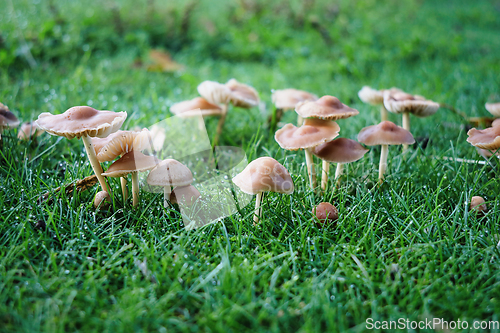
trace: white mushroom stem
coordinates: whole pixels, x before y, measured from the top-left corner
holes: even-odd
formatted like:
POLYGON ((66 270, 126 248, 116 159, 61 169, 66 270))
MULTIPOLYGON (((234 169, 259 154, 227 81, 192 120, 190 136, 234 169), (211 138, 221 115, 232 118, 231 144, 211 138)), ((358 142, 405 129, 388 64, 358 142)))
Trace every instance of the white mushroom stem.
POLYGON ((306 147, 305 152, 306 162, 309 179, 310 183, 311 189, 314 189, 316 186, 316 177, 314 165, 313 155, 308 147, 307 149, 306 147))
POLYGON ((322 175, 321 188, 322 190, 326 190, 328 183, 328 178, 330 166, 330 163, 326 161, 323 161, 322 164, 322 175))
POLYGON ((337 186, 340 185, 340 178, 343 172, 344 167, 344 163, 337 163, 336 171, 335 176, 336 181, 337 179, 337 186))
POLYGON ((260 220, 262 213, 261 204, 263 193, 264 192, 261 192, 257 194, 256 199, 254 215, 254 225, 258 224, 260 220))
POLYGON ((168 207, 168 204, 170 200, 171 190, 171 186, 164 186, 164 206, 165 208, 168 207))
MULTIPOLYGON (((403 112, 402 117, 402 124, 404 129, 410 132, 410 113, 408 112, 403 112)), ((403 151, 406 151, 408 148, 408 144, 403 144, 403 151)))
POLYGON ((298 127, 302 126, 303 122, 303 118, 299 115, 297 117, 297 127, 298 127))
POLYGON ((222 113, 219 120, 216 131, 216 135, 214 139, 213 144, 214 147, 218 145, 218 142, 222 132, 225 121, 227 115, 228 107, 228 103, 222 105, 222 113))
POLYGON ((123 200, 124 204, 126 202, 128 198, 127 181, 125 177, 120 177, 121 186, 122 192, 123 200))
POLYGON ((103 191, 110 193, 107 186, 104 176, 102 176, 103 171, 101 166, 96 156, 90 137, 86 136, 82 136, 82 140, 84 144, 86 151, 88 157, 91 165, 103 191))
POLYGON ((388 149, 388 145, 382 145, 381 148, 381 153, 379 167, 379 181, 381 182, 383 181, 385 172, 387 167, 388 149))
POLYGON ((380 111, 381 119, 382 122, 388 120, 388 113, 384 105, 382 103, 380 111))
POLYGON ((132 172, 131 176, 132 178, 132 189, 133 203, 133 207, 135 207, 138 205, 139 201, 139 189, 138 172, 132 172))

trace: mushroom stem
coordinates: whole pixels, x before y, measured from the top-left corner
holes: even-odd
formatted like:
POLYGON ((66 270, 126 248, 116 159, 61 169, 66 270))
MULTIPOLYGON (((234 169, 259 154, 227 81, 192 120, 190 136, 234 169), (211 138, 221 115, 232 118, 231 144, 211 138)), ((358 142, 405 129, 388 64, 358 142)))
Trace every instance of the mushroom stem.
POLYGON ((315 172, 313 156, 309 148, 306 148, 305 151, 306 162, 309 179, 310 183, 311 189, 314 189, 316 186, 316 176, 315 172))
POLYGON ((336 171, 335 175, 335 179, 338 181, 336 183, 338 187, 340 184, 340 178, 343 172, 344 167, 344 163, 337 163, 336 171))
POLYGON ((90 137, 86 136, 81 136, 82 140, 84 144, 88 158, 96 176, 97 176, 98 180, 103 191, 110 193, 107 186, 104 176, 102 176, 102 172, 103 172, 102 168, 98 160, 97 159, 90 137))
POLYGON ((297 125, 298 127, 302 126, 303 122, 303 118, 299 115, 297 117, 297 125))
POLYGON ((261 192, 257 194, 256 199, 254 217, 254 225, 258 224, 260 220, 262 212, 261 205, 262 198, 263 194, 263 192, 261 192))
MULTIPOLYGON (((402 124, 404 129, 410 132, 410 113, 408 112, 403 112, 402 119, 402 124)), ((406 151, 408 148, 409 147, 408 144, 403 144, 403 151, 406 151)))
POLYGON ((384 105, 382 103, 380 111, 381 118, 381 121, 387 121, 388 119, 388 113, 384 105))
POLYGON ((132 189, 133 203, 133 207, 135 207, 138 205, 139 201, 139 191, 138 176, 138 172, 132 172, 131 176, 132 178, 132 189))
POLYGON ((171 186, 164 186, 164 206, 165 208, 168 207, 168 204, 170 200, 171 190, 171 186))
POLYGON ((127 200, 128 198, 127 182, 127 179, 124 177, 120 177, 121 186, 123 199, 124 205, 127 200))
POLYGON ((228 105, 227 103, 222 105, 222 113, 217 126, 216 133, 213 143, 213 147, 217 146, 225 121, 227 114, 228 109, 228 105))
POLYGON ((326 161, 323 161, 322 164, 322 174, 321 189, 325 191, 328 185, 328 176, 330 167, 330 163, 326 161))
POLYGON ((200 115, 198 118, 198 126, 200 131, 204 131, 205 129, 205 125, 204 121, 203 116, 200 115))
POLYGON ((386 170, 387 166, 388 150, 388 145, 382 145, 381 148, 381 153, 379 167, 379 181, 382 182, 384 178, 384 174, 386 170))

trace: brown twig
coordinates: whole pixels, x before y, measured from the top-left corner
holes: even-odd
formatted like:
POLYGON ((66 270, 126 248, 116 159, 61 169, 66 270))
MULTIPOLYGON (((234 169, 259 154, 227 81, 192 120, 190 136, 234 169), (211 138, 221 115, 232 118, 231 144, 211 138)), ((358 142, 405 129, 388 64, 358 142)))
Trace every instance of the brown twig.
POLYGON ((88 177, 78 180, 67 185, 63 187, 60 186, 53 190, 45 193, 37 200, 37 203, 40 204, 48 200, 50 204, 53 199, 49 199, 49 195, 59 192, 64 189, 67 196, 71 196, 75 190, 78 192, 86 191, 88 189, 94 186, 98 181, 96 174, 88 177))

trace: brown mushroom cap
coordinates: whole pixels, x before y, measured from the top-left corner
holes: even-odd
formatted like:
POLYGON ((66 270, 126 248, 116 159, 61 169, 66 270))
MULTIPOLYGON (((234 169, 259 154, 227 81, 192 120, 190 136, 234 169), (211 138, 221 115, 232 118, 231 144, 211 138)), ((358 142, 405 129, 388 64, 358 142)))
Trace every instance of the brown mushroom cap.
POLYGON ((235 106, 243 108, 249 108, 257 106, 260 100, 258 93, 254 88, 248 85, 239 82, 235 79, 230 79, 225 85, 229 88, 231 92, 231 96, 230 100, 233 104, 235 106))
POLYGON ((206 116, 219 115, 222 113, 222 109, 218 106, 209 102, 201 97, 193 98, 195 99, 180 102, 175 104, 170 107, 170 111, 174 114, 181 117, 191 117, 196 116, 201 113, 202 116, 206 116))
POLYGON ((96 209, 100 207, 103 208, 104 208, 109 205, 110 202, 111 204, 111 198, 108 192, 105 191, 101 191, 97 193, 94 199, 94 206, 96 209))
POLYGON ((270 157, 261 157, 249 163, 245 169, 239 174, 235 176, 232 180, 243 192, 252 195, 264 192, 274 192, 288 194, 294 193, 294 185, 288 170, 276 160, 270 157))
POLYGON ((127 117, 127 112, 100 111, 87 106, 76 106, 69 109, 65 112, 61 114, 55 115, 48 113, 44 113, 40 114, 36 123, 42 129, 53 135, 62 136, 71 139, 75 137, 78 139, 83 136, 96 137, 105 137, 119 129, 127 117))
POLYGON ((221 104, 225 104, 229 102, 231 97, 231 91, 226 85, 213 81, 205 81, 198 85, 197 89, 200 95, 208 101, 208 102, 220 105, 221 104))
POLYGON ((44 131, 37 126, 36 122, 26 122, 21 125, 21 126, 18 133, 18 139, 23 140, 29 140, 30 138, 34 138, 40 136, 44 131))
POLYGON ((317 118, 325 120, 335 120, 347 118, 360 114, 357 110, 349 107, 341 102, 337 97, 327 95, 322 97, 316 101, 310 102, 302 102, 297 105, 295 110, 301 117, 306 118, 317 118))
POLYGON ((313 147, 332 140, 338 136, 340 129, 337 123, 333 121, 316 119, 305 119, 304 124, 298 128, 292 124, 288 124, 275 132, 275 140, 277 141, 281 148, 288 150, 298 150, 313 147))
POLYGON ((152 156, 145 155, 138 151, 131 151, 131 152, 124 154, 121 158, 116 161, 112 163, 105 173, 101 174, 104 176, 115 177, 123 177, 133 172, 142 172, 153 169, 157 164, 158 166, 159 161, 156 157, 152 156))
POLYGON ((301 102, 310 101, 314 101, 319 98, 315 95, 305 91, 289 88, 291 89, 275 90, 272 95, 272 101, 277 109, 295 109, 296 105, 301 102))
POLYGON ((104 138, 92 138, 92 144, 99 162, 111 161, 121 155, 125 154, 134 150, 138 151, 142 151, 150 146, 150 133, 146 128, 138 132, 120 130, 104 138))
POLYGON ((500 102, 498 103, 487 103, 485 104, 485 108, 493 115, 496 117, 500 117, 500 102))
POLYGON ((473 196, 471 199, 470 210, 474 210, 479 213, 486 213, 487 211, 487 207, 483 198, 479 196, 473 196))
POLYGON ((195 202, 201 195, 199 191, 192 185, 186 186, 178 186, 174 188, 170 196, 170 202, 173 204, 177 204, 187 206, 192 206, 195 202))
POLYGON ((329 223, 330 222, 336 221, 338 218, 338 211, 336 207, 330 203, 326 202, 321 202, 318 206, 314 208, 312 212, 316 217, 318 219, 322 222, 326 222, 327 218, 329 223))
POLYGON ((468 131, 468 135, 467 142, 471 143, 473 146, 478 147, 484 149, 495 151, 500 148, 500 126, 493 126, 495 127, 490 127, 482 130, 478 130, 474 128, 468 131))
POLYGON ((176 160, 172 159, 165 159, 158 164, 149 174, 147 178, 147 184, 155 186, 185 186, 190 185, 193 181, 193 176, 190 170, 184 165, 176 160))
POLYGON ((440 106, 438 103, 428 100, 421 96, 417 95, 413 95, 400 91, 395 91, 385 90, 384 93, 384 105, 387 110, 393 113, 398 113, 409 112, 419 117, 426 117, 436 113, 440 106))
POLYGON ((345 138, 338 138, 332 141, 327 142, 313 148, 312 149, 312 153, 321 159, 328 162, 333 163, 348 163, 356 161, 362 158, 368 151, 368 149, 366 149, 360 144, 357 141, 345 138))
POLYGON ((0 104, 0 130, 3 128, 13 128, 18 126, 20 122, 19 121, 17 117, 10 111, 8 107, 1 103, 0 104))
POLYGON ((411 133, 389 121, 385 121, 375 125, 369 126, 364 128, 359 132, 358 137, 359 142, 369 146, 380 145, 390 145, 413 144, 415 141, 411 133))

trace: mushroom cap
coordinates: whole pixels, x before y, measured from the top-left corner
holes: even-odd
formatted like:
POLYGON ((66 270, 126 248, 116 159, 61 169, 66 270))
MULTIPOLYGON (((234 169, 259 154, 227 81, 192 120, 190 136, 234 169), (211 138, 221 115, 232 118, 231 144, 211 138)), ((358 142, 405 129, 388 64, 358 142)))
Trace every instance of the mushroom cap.
POLYGON ((383 91, 374 89, 368 86, 363 86, 361 90, 358 92, 358 96, 361 100, 362 102, 367 103, 373 105, 379 105, 383 104, 383 91))
POLYGON ((380 145, 389 145, 412 144, 415 142, 414 138, 410 132, 400 127, 389 121, 384 121, 376 125, 366 127, 361 130, 358 135, 358 140, 359 142, 369 146, 380 145))
POLYGON ((328 120, 322 120, 312 118, 314 119, 306 119, 301 127, 297 127, 292 124, 287 124, 275 133, 275 140, 277 141, 281 148, 288 150, 296 150, 308 148, 316 146, 328 141, 331 141, 339 135, 340 128, 336 122, 328 120))
POLYGON ((218 82, 212 81, 204 81, 198 85, 197 89, 200 95, 208 101, 208 102, 216 104, 227 104, 230 100, 232 94, 230 89, 225 85, 218 82))
POLYGON ((337 98, 333 96, 326 95, 322 97, 316 101, 304 102, 297 104, 295 110, 301 117, 306 118, 317 118, 325 120, 335 120, 347 118, 360 114, 357 110, 351 108, 344 104, 337 98))
POLYGON ((0 104, 0 130, 3 128, 13 128, 18 126, 20 122, 16 116, 10 111, 8 107, 1 103, 0 104))
POLYGON ((493 115, 496 117, 500 117, 500 102, 498 103, 487 103, 485 104, 485 108, 493 115))
POLYGON ((291 177, 287 169, 277 161, 270 157, 261 157, 249 163, 243 171, 232 179, 235 185, 239 187, 243 192, 252 195, 264 192, 274 192, 288 194, 294 193, 294 185, 291 177))
POLYGON ((428 100, 421 96, 417 95, 413 95, 400 91, 395 91, 386 90, 384 93, 384 105, 386 109, 390 112, 394 113, 398 113, 409 112, 419 117, 426 117, 436 113, 440 106, 438 103, 428 100))
POLYGON ((196 116, 201 113, 202 116, 207 116, 218 115, 222 114, 222 109, 218 106, 209 102, 201 97, 193 98, 195 99, 180 102, 175 104, 170 107, 170 111, 174 114, 186 118, 196 116))
POLYGON ((313 209, 312 213, 316 216, 316 218, 322 222, 326 222, 327 218, 329 223, 330 222, 336 221, 338 218, 338 211, 336 207, 330 203, 326 202, 322 202, 317 206, 313 209))
POLYGON ((48 113, 44 113, 40 114, 36 123, 42 129, 53 135, 62 136, 71 139, 75 137, 78 139, 84 136, 103 138, 116 131, 121 127, 127 116, 127 112, 100 111, 88 106, 76 106, 69 109, 65 112, 61 114, 55 115, 48 113))
POLYGON ((103 208, 111 203, 111 198, 108 192, 106 191, 99 191, 96 195, 94 199, 94 206, 96 209, 100 207, 103 208))
POLYGON ((153 169, 157 164, 158 166, 159 160, 155 157, 142 154, 140 151, 132 151, 125 154, 119 159, 111 164, 104 174, 101 175, 105 176, 114 177, 123 177, 131 173, 136 172, 142 172, 153 169))
POLYGON ((348 163, 356 161, 362 158, 368 151, 368 149, 366 149, 360 144, 357 141, 345 138, 338 138, 332 141, 324 143, 311 149, 312 153, 321 159, 328 162, 333 163, 348 163))
POLYGON ((479 196, 474 196, 471 198, 470 209, 470 210, 474 210, 479 213, 486 213, 487 211, 487 207, 483 198, 479 196))
POLYGON ((150 146, 150 133, 146 128, 141 131, 136 132, 132 131, 126 131, 120 130, 104 138, 91 138, 98 161, 101 162, 110 161, 122 155, 134 150, 138 151, 142 151, 150 146))
POLYGON ((192 185, 188 185, 186 186, 178 186, 174 188, 170 196, 170 202, 173 204, 177 204, 185 206, 192 206, 195 202, 201 195, 199 191, 192 185))
POLYGON ((21 126, 18 133, 18 139, 23 140, 29 140, 30 138, 34 138, 40 136, 44 131, 37 126, 36 122, 26 122, 21 125, 21 126))
POLYGON ((190 170, 184 165, 176 160, 172 159, 165 159, 158 164, 149 174, 147 178, 147 182, 149 185, 160 186, 185 186, 190 185, 193 181, 193 176, 190 170))
POLYGON ((291 88, 287 89, 275 90, 272 95, 272 101, 277 109, 291 110, 295 109, 296 105, 301 102, 310 101, 314 101, 318 99, 317 96, 308 92, 291 88))
POLYGON ((500 126, 493 126, 495 127, 490 127, 482 130, 478 130, 474 128, 470 129, 467 134, 468 134, 467 142, 471 143, 473 146, 478 147, 484 149, 495 151, 500 148, 500 126))
POLYGON ((248 85, 239 82, 233 78, 228 81, 225 85, 230 89, 231 93, 230 101, 232 102, 234 106, 245 108, 249 108, 257 106, 260 100, 258 93, 254 88, 248 85))
POLYGON ((499 126, 500 126, 500 118, 498 118, 494 120, 491 125, 492 127, 499 126))

